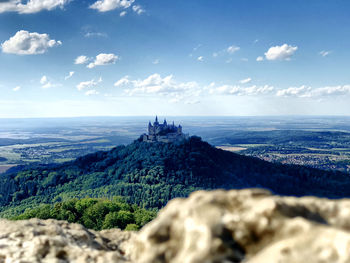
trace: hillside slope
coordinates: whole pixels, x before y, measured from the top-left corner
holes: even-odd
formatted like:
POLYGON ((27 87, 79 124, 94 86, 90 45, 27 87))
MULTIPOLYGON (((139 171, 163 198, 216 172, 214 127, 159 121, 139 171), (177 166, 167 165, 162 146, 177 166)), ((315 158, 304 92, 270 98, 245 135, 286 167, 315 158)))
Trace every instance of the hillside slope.
POLYGON ((107 152, 99 152, 81 157, 72 162, 59 165, 36 167, 29 167, 19 172, 3 175, 0 179, 0 204, 3 210, 13 206, 20 209, 40 203, 52 203, 75 197, 82 198, 87 196, 94 197, 110 197, 118 195, 124 196, 127 201, 146 207, 163 207, 171 198, 186 196, 192 191, 200 189, 233 188, 260 187, 267 188, 278 194, 299 196, 304 195, 313 195, 333 198, 350 196, 350 180, 349 175, 343 173, 318 170, 300 166, 293 166, 269 163, 255 158, 240 155, 218 149, 203 141, 198 136, 175 144, 155 143, 150 144, 138 141, 126 146, 119 146, 107 152))

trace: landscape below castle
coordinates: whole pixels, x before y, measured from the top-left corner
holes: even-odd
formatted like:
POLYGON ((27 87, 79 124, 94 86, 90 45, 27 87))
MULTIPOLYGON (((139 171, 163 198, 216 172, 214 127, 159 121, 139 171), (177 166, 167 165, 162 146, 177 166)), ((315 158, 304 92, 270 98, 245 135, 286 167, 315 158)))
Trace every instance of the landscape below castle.
POLYGON ((150 121, 148 127, 148 134, 143 134, 141 139, 145 142, 166 142, 166 143, 178 141, 186 139, 190 136, 189 135, 182 132, 182 127, 181 125, 175 126, 174 121, 172 124, 168 125, 166 120, 165 118, 163 124, 158 123, 158 118, 156 115, 155 123, 154 121, 153 126, 150 121))

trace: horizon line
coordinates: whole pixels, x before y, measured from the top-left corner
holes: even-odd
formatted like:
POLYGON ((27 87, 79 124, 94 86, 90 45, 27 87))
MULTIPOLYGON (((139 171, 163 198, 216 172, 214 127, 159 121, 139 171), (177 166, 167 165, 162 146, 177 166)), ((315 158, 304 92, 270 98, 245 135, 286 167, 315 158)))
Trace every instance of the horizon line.
POLYGON ((99 115, 83 116, 85 115, 79 116, 47 116, 15 117, 0 117, 0 120, 13 119, 64 119, 87 118, 146 118, 153 117, 157 116, 161 118, 176 117, 183 117, 187 118, 194 117, 205 117, 210 118, 221 117, 232 118, 236 117, 259 118, 264 118, 269 117, 273 118, 280 117, 285 117, 289 118, 296 117, 318 117, 335 118, 344 117, 342 118, 350 117, 350 113, 349 115, 313 115, 309 114, 301 115, 294 114, 288 115, 162 115, 157 114, 153 115, 99 115))

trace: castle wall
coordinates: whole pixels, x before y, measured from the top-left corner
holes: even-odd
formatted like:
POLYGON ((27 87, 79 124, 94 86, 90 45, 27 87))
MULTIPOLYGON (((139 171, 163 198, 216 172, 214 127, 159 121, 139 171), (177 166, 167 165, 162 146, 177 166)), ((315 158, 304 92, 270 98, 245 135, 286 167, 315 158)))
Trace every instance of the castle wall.
POLYGON ((177 126, 173 125, 167 125, 166 121, 164 121, 164 124, 159 124, 157 117, 156 120, 153 124, 149 123, 148 128, 148 134, 143 134, 142 138, 144 142, 158 142, 156 141, 168 143, 188 138, 190 136, 187 134, 183 134, 181 125, 177 126))

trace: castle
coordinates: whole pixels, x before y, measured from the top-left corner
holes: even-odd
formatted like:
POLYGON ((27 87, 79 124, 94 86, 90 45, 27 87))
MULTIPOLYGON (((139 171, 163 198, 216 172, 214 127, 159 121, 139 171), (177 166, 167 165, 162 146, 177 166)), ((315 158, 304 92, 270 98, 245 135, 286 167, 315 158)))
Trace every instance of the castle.
POLYGON ((189 137, 189 135, 182 132, 182 127, 181 125, 175 126, 174 121, 172 124, 168 125, 166 120, 164 119, 163 125, 158 122, 158 118, 156 115, 155 123, 154 121, 153 125, 149 121, 148 128, 148 134, 144 134, 143 133, 142 138, 144 142, 167 142, 165 143, 177 141, 185 139, 189 137))

